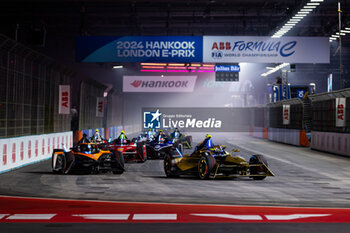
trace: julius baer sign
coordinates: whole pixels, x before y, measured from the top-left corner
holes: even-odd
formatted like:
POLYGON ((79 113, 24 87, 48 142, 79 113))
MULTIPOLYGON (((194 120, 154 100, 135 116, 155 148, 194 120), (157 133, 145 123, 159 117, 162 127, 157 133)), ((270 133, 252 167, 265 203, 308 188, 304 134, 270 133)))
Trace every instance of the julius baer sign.
POLYGON ((142 124, 144 129, 174 129, 176 128, 183 129, 194 132, 222 132, 243 131, 247 130, 243 122, 246 117, 244 117, 244 111, 240 108, 142 108, 142 124))

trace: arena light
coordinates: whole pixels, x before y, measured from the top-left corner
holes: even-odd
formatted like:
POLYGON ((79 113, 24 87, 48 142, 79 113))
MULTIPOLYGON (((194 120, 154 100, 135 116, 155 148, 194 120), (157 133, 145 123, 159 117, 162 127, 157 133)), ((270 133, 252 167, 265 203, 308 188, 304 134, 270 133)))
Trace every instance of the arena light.
POLYGON ((261 76, 265 77, 285 67, 291 64, 289 63, 283 63, 273 68, 266 72, 261 74, 261 76))
POLYGON ((185 72, 189 72, 189 70, 166 70, 166 72, 174 72, 172 73, 180 72, 184 73, 185 72))
POLYGON ((142 66, 142 69, 164 69, 164 66, 142 66))
POLYGON ((185 64, 181 63, 168 63, 168 66, 185 66, 185 64))
POLYGON ((114 67, 113 65, 113 69, 122 69, 124 67, 120 65, 115 65, 114 67))
POLYGON ((165 68, 170 69, 187 69, 187 67, 175 66, 168 66, 165 68))
POLYGON ((294 15, 276 32, 270 37, 275 38, 279 38, 286 34, 289 31, 299 22, 305 17, 314 9, 318 6, 324 1, 322 0, 311 0, 308 2, 294 15))
POLYGON ((140 63, 141 66, 165 66, 168 64, 164 63, 140 63))
POLYGON ((141 72, 167 72, 164 70, 157 70, 145 69, 141 69, 141 72))

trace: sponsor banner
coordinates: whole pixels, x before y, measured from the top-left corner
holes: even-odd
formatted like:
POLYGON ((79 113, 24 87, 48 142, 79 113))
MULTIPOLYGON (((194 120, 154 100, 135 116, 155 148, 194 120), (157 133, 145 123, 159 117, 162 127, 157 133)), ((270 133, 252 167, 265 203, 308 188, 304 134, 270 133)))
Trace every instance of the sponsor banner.
POLYGON ((197 77, 198 76, 166 76, 162 77, 160 76, 123 76, 123 92, 193 92, 197 77))
POLYGON ((279 38, 263 37, 249 37, 227 36, 203 36, 203 62, 227 63, 240 62, 263 63, 280 63, 284 62, 289 63, 330 63, 330 47, 328 38, 324 37, 283 37, 279 38))
POLYGON ((38 135, 19 137, 14 138, 0 139, 0 173, 22 166, 45 159, 50 158, 54 148, 61 148, 63 147, 62 143, 64 143, 67 149, 72 147, 72 132, 63 132, 59 133, 38 135))
POLYGON ((104 111, 104 98, 102 97, 97 97, 96 108, 96 117, 103 117, 104 113, 103 115, 104 111))
POLYGON ((177 128, 195 132, 249 132, 249 108, 142 108, 142 123, 143 129, 153 128, 154 129, 172 129, 177 128))
POLYGON ((346 125, 346 98, 336 98, 336 127, 345 127, 346 125))
POLYGON ((76 43, 76 59, 80 62, 202 62, 203 41, 203 37, 197 36, 86 36, 84 37, 78 37, 76 43))
POLYGON ((283 105, 283 125, 289 125, 290 123, 290 105, 283 105))
POLYGON ((70 114, 70 85, 59 85, 59 114, 70 114))

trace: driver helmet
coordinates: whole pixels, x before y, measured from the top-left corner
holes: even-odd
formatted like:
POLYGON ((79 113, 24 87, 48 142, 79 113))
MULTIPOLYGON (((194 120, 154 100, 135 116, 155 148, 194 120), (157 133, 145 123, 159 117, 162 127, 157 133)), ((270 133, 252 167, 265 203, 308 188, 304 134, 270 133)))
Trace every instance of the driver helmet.
POLYGON ((179 132, 179 129, 177 128, 175 128, 175 132, 179 132))
POLYGON ((211 138, 213 137, 209 134, 206 134, 206 138, 211 138))
POLYGON ((99 133, 99 130, 97 129, 94 131, 97 133, 99 133))
POLYGON ((87 137, 87 134, 84 133, 83 136, 84 138, 87 137))
POLYGON ((125 134, 125 133, 122 129, 121 134, 125 134))

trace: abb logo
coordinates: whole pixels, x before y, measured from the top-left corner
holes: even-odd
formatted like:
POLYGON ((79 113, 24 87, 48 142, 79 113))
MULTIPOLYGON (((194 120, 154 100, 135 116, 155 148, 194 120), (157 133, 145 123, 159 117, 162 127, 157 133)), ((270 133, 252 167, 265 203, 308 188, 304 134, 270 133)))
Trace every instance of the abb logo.
POLYGON ((28 157, 30 160, 31 156, 31 141, 28 141, 28 157))
POLYGON ((35 155, 37 158, 38 154, 38 140, 36 140, 35 143, 35 155))
POLYGON ((289 118, 289 109, 285 109, 284 112, 284 119, 288 120, 289 118))
POLYGON ((232 47, 230 42, 218 42, 220 43, 214 42, 212 46, 212 50, 216 49, 217 50, 231 50, 232 48, 232 47))
POLYGON ((48 153, 50 153, 50 139, 49 137, 47 146, 48 150, 48 153))
POLYGON ((46 140, 42 139, 42 155, 46 154, 45 153, 45 141, 46 140))
POLYGON ((3 145, 3 165, 6 165, 7 163, 7 145, 5 145, 7 144, 3 145))
POLYGON ((12 146, 12 163, 15 163, 16 161, 16 143, 13 143, 12 146))
POLYGON ((20 159, 23 160, 24 158, 24 142, 21 142, 20 147, 20 159))
POLYGON ((103 101, 98 101, 98 112, 102 113, 103 111, 103 101))
POLYGON ((344 106, 343 104, 339 104, 338 106, 337 104, 337 118, 343 120, 344 120, 344 106))
POLYGON ((65 91, 62 92, 61 101, 61 105, 64 107, 68 108, 69 102, 69 92, 65 91))

